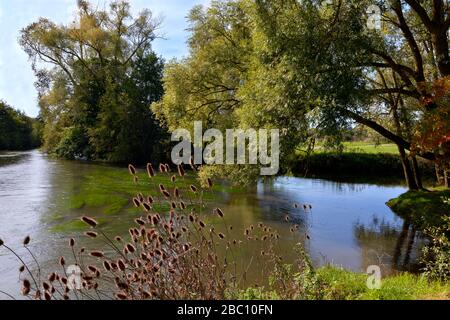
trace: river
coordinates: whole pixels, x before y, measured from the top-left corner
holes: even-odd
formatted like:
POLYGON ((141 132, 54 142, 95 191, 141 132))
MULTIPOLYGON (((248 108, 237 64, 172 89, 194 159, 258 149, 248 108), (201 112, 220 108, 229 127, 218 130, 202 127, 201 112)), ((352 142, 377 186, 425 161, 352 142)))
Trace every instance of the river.
MULTIPOLYGON (((277 229, 281 236, 281 246, 288 260, 295 258, 294 245, 301 241, 317 267, 329 263, 363 273, 369 265, 380 265, 384 275, 409 268, 418 255, 417 236, 407 224, 386 206, 385 202, 406 191, 405 187, 399 184, 353 183, 319 179, 280 177, 271 182, 258 184, 254 191, 234 192, 230 189, 225 189, 215 195, 216 201, 225 212, 227 224, 237 226, 234 231, 242 235, 241 227, 262 222, 277 229), (293 233, 283 219, 287 212, 299 226, 299 230, 293 233), (303 210, 302 204, 310 204, 312 209, 303 210), (294 208, 293 203, 300 203, 300 208, 294 208)), ((27 152, 0 152, 0 239, 31 261, 21 244, 24 237, 28 235, 33 239, 29 247, 37 257, 43 270, 51 272, 60 256, 69 254, 68 239, 73 236, 81 246, 88 240, 80 236, 81 232, 77 219, 84 214, 96 217, 102 221, 108 233, 124 234, 136 216, 126 191, 134 185, 123 185, 121 181, 129 178, 126 168, 79 162, 50 159, 44 154, 36 150, 27 152)), ((21 263, 4 249, 0 247, 0 289, 16 296, 20 289, 18 269, 21 263)))

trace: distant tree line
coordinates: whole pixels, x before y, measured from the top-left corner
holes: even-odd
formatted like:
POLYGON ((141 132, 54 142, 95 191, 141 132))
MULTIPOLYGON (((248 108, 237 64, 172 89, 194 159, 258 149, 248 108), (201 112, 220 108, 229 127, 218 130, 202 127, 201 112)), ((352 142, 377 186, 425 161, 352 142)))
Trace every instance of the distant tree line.
POLYGON ((14 109, 3 101, 0 100, 0 150, 26 150, 35 148, 40 146, 41 140, 41 128, 42 124, 39 120, 28 117, 23 113, 14 109))

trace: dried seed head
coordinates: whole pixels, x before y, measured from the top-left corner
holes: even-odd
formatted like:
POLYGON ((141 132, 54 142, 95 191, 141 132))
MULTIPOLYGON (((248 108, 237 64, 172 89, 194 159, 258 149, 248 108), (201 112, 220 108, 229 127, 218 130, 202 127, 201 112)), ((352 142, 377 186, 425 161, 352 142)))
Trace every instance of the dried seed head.
POLYGON ((80 219, 84 222, 93 228, 95 228, 98 224, 98 222, 92 218, 84 216, 80 219))
POLYGON ((26 236, 28 237, 25 237, 23 241, 23 245, 25 246, 29 244, 31 239, 30 236, 26 236))
POLYGON ((31 284, 29 280, 28 279, 24 279, 23 282, 23 287, 27 288, 31 288, 31 284))
POLYGON ((4 242, 1 238, 0 240, 0 246, 3 246, 4 244, 4 242))
POLYGON ((182 165, 178 165, 177 167, 178 171, 178 174, 181 176, 179 177, 183 177, 185 174, 185 173, 184 169, 182 165))
POLYGON ((128 243, 126 246, 127 250, 131 253, 133 253, 137 250, 136 249, 132 244, 128 243))
POLYGON ((89 267, 88 265, 88 270, 95 274, 96 272, 97 274, 98 270, 95 266, 90 265, 89 267))
POLYGON ((167 170, 165 166, 166 165, 160 164, 159 167, 160 172, 164 173, 168 171, 167 170))
POLYGON ((138 198, 134 197, 133 199, 133 203, 135 207, 140 207, 141 204, 138 198))
POLYGON ((120 259, 119 261, 118 259, 117 267, 122 271, 124 271, 126 268, 126 266, 124 262, 122 262, 124 261, 120 259))
POLYGON ((174 183, 176 182, 176 177, 177 176, 173 175, 171 177, 171 182, 174 183))
POLYGON ((139 225, 144 226, 146 224, 145 221, 140 218, 136 218, 138 219, 135 219, 135 222, 139 225))
POLYGON ((173 194, 174 192, 174 197, 179 198, 180 197, 180 193, 178 188, 176 187, 175 186, 174 190, 173 194))
POLYGON ((194 159, 191 155, 190 160, 190 165, 192 170, 197 171, 197 169, 194 162, 194 159))
POLYGON ((190 190, 194 193, 198 192, 197 191, 197 188, 193 185, 190 185, 190 190))
POLYGON ((224 215, 223 211, 219 208, 216 208, 216 210, 217 214, 221 217, 225 216, 224 215))
POLYGON ((57 274, 56 273, 52 273, 48 278, 48 279, 51 283, 55 281, 56 279, 57 274))
POLYGON ((91 238, 96 238, 98 235, 98 233, 94 232, 86 232, 85 235, 91 238))
POLYGON ((23 279, 22 294, 25 296, 29 294, 30 293, 31 285, 30 281, 26 279, 24 281, 23 279))
POLYGON ((60 257, 59 262, 59 263, 61 266, 65 266, 65 261, 64 257, 60 257))
POLYGON ((19 268, 19 272, 21 273, 24 272, 25 268, 25 266, 23 265, 19 268))
POLYGON ((104 267, 106 271, 110 271, 111 269, 111 265, 108 261, 104 261, 103 263, 103 267, 104 267))
POLYGON ((168 191, 164 190, 163 189, 162 193, 166 198, 170 198, 170 193, 168 191))
POLYGON ((151 178, 155 176, 154 170, 151 164, 149 162, 147 165, 147 173, 150 179, 151 178))
POLYGON ((100 258, 104 257, 104 253, 100 251, 92 251, 91 250, 90 255, 94 257, 100 258))
POLYGON ((47 282, 43 282, 43 286, 44 290, 50 291, 50 286, 47 282))
POLYGON ((212 180, 209 178, 207 178, 207 184, 210 189, 213 185, 212 180))
POLYGON ((128 297, 125 293, 121 292, 117 293, 116 292, 115 296, 117 299, 122 300, 126 300, 128 297))
POLYGON ((218 236, 222 239, 226 238, 224 237, 226 236, 222 233, 219 233, 218 236))
POLYGON ((147 210, 147 212, 151 210, 151 206, 147 203, 143 202, 142 204, 145 210, 146 212, 147 210))
POLYGON ((134 176, 136 174, 136 170, 134 166, 130 164, 128 166, 129 173, 134 176))
POLYGON ((44 295, 45 300, 51 300, 51 295, 47 290, 46 292, 45 290, 44 295))
POLYGON ((69 241, 69 245, 70 247, 74 247, 75 245, 75 241, 72 237, 69 241))
POLYGON ((119 236, 116 236, 115 239, 117 242, 121 242, 122 240, 123 239, 119 236))

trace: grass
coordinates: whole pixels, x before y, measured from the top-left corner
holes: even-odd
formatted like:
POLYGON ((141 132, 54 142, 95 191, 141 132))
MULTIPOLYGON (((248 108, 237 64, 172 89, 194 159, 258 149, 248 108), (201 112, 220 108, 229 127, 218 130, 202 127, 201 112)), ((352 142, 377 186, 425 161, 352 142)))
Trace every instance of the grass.
MULTIPOLYGON (((369 289, 367 285, 368 274, 356 273, 339 267, 328 265, 315 270, 316 278, 320 285, 321 293, 318 295, 324 300, 436 300, 450 300, 450 283, 445 283, 437 281, 430 281, 424 276, 407 273, 402 273, 381 279, 381 287, 378 289, 369 289)), ((277 292, 264 290, 264 288, 249 288, 240 292, 237 298, 245 300, 279 300, 280 298, 277 292)))
POLYGON ((366 284, 367 279, 367 275, 356 273, 332 266, 327 266, 317 270, 318 275, 326 284, 326 299, 353 300, 403 300, 442 299, 450 299, 450 283, 443 283, 436 281, 430 281, 423 276, 404 273, 382 279, 380 289, 369 289, 366 284))
MULTIPOLYGON (((379 154, 391 154, 398 155, 398 150, 396 145, 391 143, 377 144, 373 142, 357 141, 353 141, 349 142, 344 142, 343 145, 344 146, 343 153, 358 153, 379 154)), ((324 149, 322 145, 319 144, 315 146, 314 153, 329 153, 329 150, 324 149)))
POLYGON ((380 144, 378 145, 374 143, 368 142, 362 142, 356 141, 354 142, 344 142, 344 152, 363 153, 377 154, 381 153, 388 154, 398 154, 398 150, 396 144, 380 144))
POLYGON ((445 216, 450 216, 450 189, 438 188, 428 191, 409 191, 396 198, 390 200, 386 203, 393 211, 403 218, 409 220, 419 228, 422 230, 431 227, 440 226, 443 222, 442 218, 445 216))
MULTIPOLYGON (((344 142, 344 150, 341 152, 325 149, 320 145, 316 146, 314 152, 308 156, 304 150, 300 149, 296 149, 296 160, 292 167, 293 174, 304 175, 306 171, 309 176, 336 177, 376 177, 382 180, 403 179, 403 170, 402 163, 397 148, 396 144, 382 144, 378 145, 372 142, 354 141, 356 142, 344 142)), ((418 158, 420 172, 425 180, 433 180, 435 176, 434 170, 434 166, 425 160, 418 158)))

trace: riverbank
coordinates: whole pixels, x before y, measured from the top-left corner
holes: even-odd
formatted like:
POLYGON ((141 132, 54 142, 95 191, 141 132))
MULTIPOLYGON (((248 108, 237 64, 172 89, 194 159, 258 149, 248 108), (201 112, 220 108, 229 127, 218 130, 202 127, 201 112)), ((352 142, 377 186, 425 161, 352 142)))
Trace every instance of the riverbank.
MULTIPOLYGON (((332 152, 315 152, 309 155, 298 154, 292 165, 292 173, 301 176, 336 176, 357 177, 359 176, 384 178, 382 177, 397 178, 403 178, 403 169, 399 154, 385 153, 342 152, 344 153, 332 152)), ((422 159, 418 159, 419 169, 422 175, 425 180, 431 180, 435 178, 434 167, 432 163, 422 159)))
POLYGON ((412 222, 418 229, 422 230, 433 227, 438 227, 442 225, 444 221, 444 217, 450 216, 450 189, 437 188, 429 191, 409 191, 396 198, 390 200, 386 203, 393 211, 404 219, 412 222))
MULTIPOLYGON (((405 273, 387 277, 381 280, 381 285, 379 289, 370 289, 367 285, 368 275, 349 271, 335 266, 326 266, 315 270, 314 274, 311 278, 309 284, 309 297, 328 300, 450 300, 450 283, 446 283, 438 281, 431 281, 424 276, 405 273)), ((265 291, 260 288, 252 288, 241 292, 237 298, 250 300, 267 299, 280 299, 279 293, 272 291, 265 291)))

